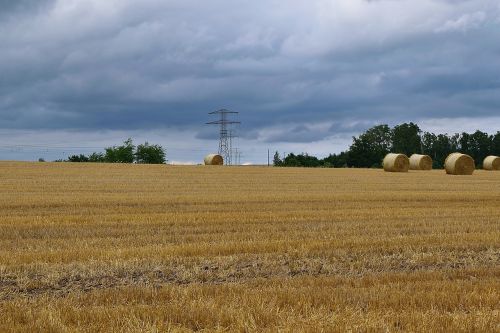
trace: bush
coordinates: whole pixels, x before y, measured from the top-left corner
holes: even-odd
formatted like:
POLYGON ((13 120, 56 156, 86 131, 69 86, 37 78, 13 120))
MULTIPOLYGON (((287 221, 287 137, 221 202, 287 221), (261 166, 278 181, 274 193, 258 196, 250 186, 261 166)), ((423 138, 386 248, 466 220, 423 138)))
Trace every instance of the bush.
POLYGON ((109 163, 134 163, 134 153, 135 147, 133 144, 132 139, 128 138, 130 139, 126 140, 122 146, 117 146, 109 147, 105 149, 105 161, 109 163))
POLYGON ((78 155, 73 155, 69 157, 68 158, 68 162, 89 162, 89 158, 82 154, 78 155))
POLYGON ((138 145, 135 155, 136 162, 142 164, 164 164, 166 161, 166 155, 164 149, 159 145, 149 145, 147 141, 145 144, 138 145))
POLYGON ((88 159, 90 163, 91 162, 98 163, 106 162, 106 159, 104 154, 102 153, 95 153, 95 152, 91 154, 88 159))
POLYGON ((105 148, 105 153, 99 153, 95 152, 88 156, 82 154, 69 156, 67 160, 69 162, 86 162, 101 163, 105 162, 110 163, 133 163, 135 162, 143 164, 162 164, 166 162, 166 154, 164 149, 159 145, 151 145, 147 142, 136 147, 133 144, 132 139, 129 138, 128 140, 124 141, 123 145, 105 148))

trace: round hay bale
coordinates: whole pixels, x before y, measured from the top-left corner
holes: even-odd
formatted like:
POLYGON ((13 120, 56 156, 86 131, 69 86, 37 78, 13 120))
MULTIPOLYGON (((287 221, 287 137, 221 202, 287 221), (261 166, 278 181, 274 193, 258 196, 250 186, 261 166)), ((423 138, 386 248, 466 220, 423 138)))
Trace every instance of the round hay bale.
POLYGON ((427 155, 414 154, 409 158, 410 164, 410 170, 432 170, 432 167, 433 161, 431 157, 427 155))
POLYGON ((205 166, 206 165, 223 165, 224 163, 223 157, 221 155, 215 154, 208 154, 204 159, 205 166))
POLYGON ((409 159, 406 155, 402 154, 395 154, 391 153, 386 155, 383 161, 383 165, 384 171, 389 172, 408 172, 409 168, 409 159))
POLYGON ((494 171, 495 170, 500 170, 500 157, 496 156, 489 156, 485 158, 483 162, 483 169, 486 170, 494 171))
POLYGON ((471 156, 465 154, 459 153, 452 153, 446 158, 445 163, 446 174, 457 175, 472 175, 475 169, 475 163, 471 156))

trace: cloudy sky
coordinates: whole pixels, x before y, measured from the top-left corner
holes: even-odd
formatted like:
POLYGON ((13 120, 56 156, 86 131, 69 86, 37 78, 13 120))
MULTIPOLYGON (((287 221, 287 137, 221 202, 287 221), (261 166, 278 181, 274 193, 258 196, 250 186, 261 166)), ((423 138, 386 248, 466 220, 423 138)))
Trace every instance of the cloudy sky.
POLYGON ((268 0, 264 1, 246 0, 0 0, 0 159, 62 158, 73 153, 88 153, 133 137, 137 142, 148 141, 164 145, 171 162, 199 162, 204 154, 217 149, 217 129, 203 124, 213 119, 207 113, 223 107, 239 112, 239 146, 243 153, 242 161, 260 163, 267 161, 267 149, 289 152, 306 152, 323 156, 348 148, 352 136, 375 124, 415 121, 425 130, 447 133, 479 129, 490 132, 500 131, 500 3, 496 0, 268 0))

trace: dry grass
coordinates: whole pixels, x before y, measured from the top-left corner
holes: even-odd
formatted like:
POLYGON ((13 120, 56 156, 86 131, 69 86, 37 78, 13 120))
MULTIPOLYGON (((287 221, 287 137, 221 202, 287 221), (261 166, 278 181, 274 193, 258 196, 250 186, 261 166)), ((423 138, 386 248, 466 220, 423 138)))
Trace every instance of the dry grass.
POLYGON ((297 169, 249 167, 169 167, 165 166, 20 163, 2 162, 0 171, 0 331, 104 332, 211 331, 325 332, 334 331, 498 331, 500 327, 500 173, 478 171, 472 176, 448 176, 442 171, 389 174, 381 170, 297 169))

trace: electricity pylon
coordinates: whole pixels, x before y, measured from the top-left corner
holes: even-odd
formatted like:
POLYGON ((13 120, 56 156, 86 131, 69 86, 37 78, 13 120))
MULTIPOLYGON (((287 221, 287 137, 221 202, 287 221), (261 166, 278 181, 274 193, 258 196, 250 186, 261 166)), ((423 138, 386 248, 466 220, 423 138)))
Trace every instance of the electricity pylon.
POLYGON ((219 120, 211 122, 205 123, 211 125, 219 125, 219 136, 220 134, 219 143, 219 147, 218 154, 222 156, 226 165, 232 165, 232 155, 233 151, 232 144, 233 134, 229 127, 233 124, 240 124, 240 121, 233 121, 229 120, 229 114, 238 114, 238 112, 222 109, 217 111, 211 112, 208 114, 213 115, 219 115, 219 120))

